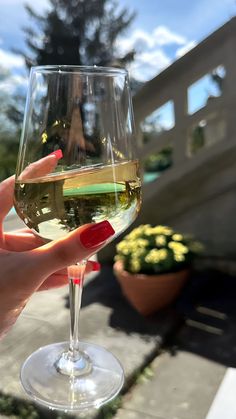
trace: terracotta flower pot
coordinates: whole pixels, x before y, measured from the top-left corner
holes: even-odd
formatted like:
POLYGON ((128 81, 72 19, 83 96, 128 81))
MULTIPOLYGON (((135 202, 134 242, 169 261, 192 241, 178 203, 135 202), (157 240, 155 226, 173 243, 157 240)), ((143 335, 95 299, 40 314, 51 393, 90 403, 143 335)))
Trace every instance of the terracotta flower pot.
POLYGON ((148 315, 158 310, 167 306, 175 300, 189 276, 189 269, 187 269, 172 273, 151 275, 139 274, 132 274, 124 270, 122 262, 118 261, 114 265, 114 273, 120 284, 123 293, 133 306, 143 315, 148 315))

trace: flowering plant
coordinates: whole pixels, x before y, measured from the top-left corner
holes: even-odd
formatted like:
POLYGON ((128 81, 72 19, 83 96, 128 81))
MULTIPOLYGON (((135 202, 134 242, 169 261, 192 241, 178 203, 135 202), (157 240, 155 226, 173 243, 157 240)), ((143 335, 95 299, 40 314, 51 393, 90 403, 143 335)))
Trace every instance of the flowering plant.
POLYGON ((137 228, 133 229, 132 232, 125 236, 123 240, 119 242, 116 247, 117 253, 115 260, 122 261, 124 269, 131 273, 135 273, 154 274, 171 272, 181 270, 190 264, 194 256, 202 251, 202 246, 199 242, 195 241, 190 237, 173 231, 170 227, 160 225, 153 227, 148 224, 146 225, 141 225, 137 228))

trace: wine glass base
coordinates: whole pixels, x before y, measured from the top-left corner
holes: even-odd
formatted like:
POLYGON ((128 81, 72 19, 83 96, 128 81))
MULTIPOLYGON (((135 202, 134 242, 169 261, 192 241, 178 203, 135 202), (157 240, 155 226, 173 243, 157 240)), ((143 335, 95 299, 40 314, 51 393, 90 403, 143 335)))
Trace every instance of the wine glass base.
POLYGON ((107 350, 97 345, 83 342, 80 343, 81 350, 88 355, 92 363, 92 370, 87 374, 78 377, 71 375, 61 374, 56 367, 58 360, 63 352, 67 351, 69 346, 69 342, 61 342, 63 343, 52 344, 41 348, 28 357, 21 369, 21 382, 24 389, 29 396, 39 403, 51 408, 66 411, 84 411, 99 407, 113 399, 119 392, 122 387, 124 380, 124 372, 118 360, 107 350))

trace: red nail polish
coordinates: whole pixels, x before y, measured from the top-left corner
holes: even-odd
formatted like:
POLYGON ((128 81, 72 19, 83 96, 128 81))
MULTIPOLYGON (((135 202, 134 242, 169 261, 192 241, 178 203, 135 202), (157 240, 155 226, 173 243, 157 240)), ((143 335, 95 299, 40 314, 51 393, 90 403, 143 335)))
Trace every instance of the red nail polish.
POLYGON ((77 285, 81 285, 82 283, 81 279, 79 278, 74 278, 73 281, 74 284, 77 285))
POLYGON ((50 155, 55 155, 58 160, 62 158, 63 156, 62 150, 61 149, 57 149, 59 150, 56 150, 49 154, 50 155))
POLYGON ((115 234, 115 232, 111 225, 108 221, 104 221, 99 223, 93 224, 87 228, 83 231, 82 232, 80 236, 80 240, 82 244, 85 248, 91 248, 96 247, 103 243, 105 241, 110 237, 115 234))
POLYGON ((101 266, 99 262, 93 261, 92 262, 92 271, 100 271, 101 270, 101 266))

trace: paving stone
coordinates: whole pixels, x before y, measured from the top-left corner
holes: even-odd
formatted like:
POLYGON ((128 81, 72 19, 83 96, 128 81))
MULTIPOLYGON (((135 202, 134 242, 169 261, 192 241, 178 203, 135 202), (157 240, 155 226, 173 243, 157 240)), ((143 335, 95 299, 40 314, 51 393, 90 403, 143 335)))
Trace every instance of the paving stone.
POLYGON ((131 410, 120 408, 115 417, 115 419, 154 419, 165 419, 165 418, 158 416, 148 415, 150 414, 145 413, 145 417, 143 412, 139 412, 134 410, 131 410))
POLYGON ((151 366, 153 375, 150 379, 143 379, 143 382, 138 384, 130 393, 125 396, 123 405, 121 410, 115 415, 114 419, 129 419, 127 418, 139 419, 141 414, 145 419, 150 417, 154 418, 173 419, 205 419, 207 413, 226 370, 225 366, 208 360, 197 355, 183 351, 179 351, 173 356, 168 353, 164 353, 155 359, 151 366))

